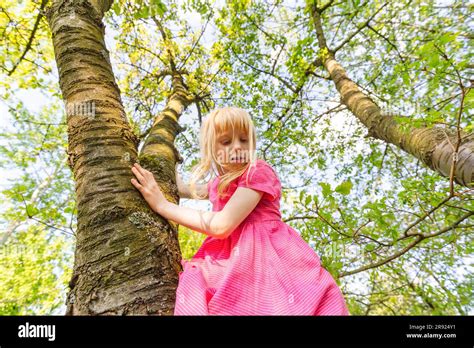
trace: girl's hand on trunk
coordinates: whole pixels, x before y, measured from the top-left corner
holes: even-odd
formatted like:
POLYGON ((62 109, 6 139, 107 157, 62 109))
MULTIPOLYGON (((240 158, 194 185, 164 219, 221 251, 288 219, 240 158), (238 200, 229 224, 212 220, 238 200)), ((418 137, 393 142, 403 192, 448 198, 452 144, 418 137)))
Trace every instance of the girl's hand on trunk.
POLYGON ((153 211, 158 213, 161 207, 168 203, 167 199, 166 199, 154 178, 153 174, 149 171, 143 168, 136 162, 132 167, 132 171, 136 178, 131 179, 132 184, 139 190, 142 195, 153 211))

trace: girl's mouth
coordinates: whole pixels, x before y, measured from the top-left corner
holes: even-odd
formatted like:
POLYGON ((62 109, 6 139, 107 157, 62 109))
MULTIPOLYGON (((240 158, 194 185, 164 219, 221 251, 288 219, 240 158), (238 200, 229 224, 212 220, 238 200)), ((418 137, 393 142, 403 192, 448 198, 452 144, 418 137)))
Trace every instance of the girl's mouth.
POLYGON ((239 157, 235 158, 231 158, 231 161, 239 161, 239 162, 247 160, 244 158, 246 157, 239 157))

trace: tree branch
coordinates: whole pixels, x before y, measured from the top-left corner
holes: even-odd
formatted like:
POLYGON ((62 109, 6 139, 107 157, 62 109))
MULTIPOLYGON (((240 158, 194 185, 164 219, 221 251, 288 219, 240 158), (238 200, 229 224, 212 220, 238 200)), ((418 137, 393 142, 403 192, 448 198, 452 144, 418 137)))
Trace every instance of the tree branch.
POLYGON ((470 212, 464 215, 452 224, 446 227, 435 233, 431 234, 417 234, 414 240, 401 250, 386 258, 377 262, 368 265, 349 271, 340 273, 339 277, 347 276, 362 272, 367 270, 381 266, 401 256, 413 248, 423 240, 434 237, 447 232, 455 228, 463 221, 473 215, 474 215, 474 211, 470 211, 470 212))
POLYGON ((40 3, 39 13, 34 24, 33 30, 30 34, 27 44, 20 58, 19 59, 12 68, 8 72, 8 76, 11 76, 25 57, 28 52, 31 48, 35 35, 39 26, 40 22, 44 15, 43 12, 47 3, 48 3, 48 0, 42 0, 41 5, 40 3))

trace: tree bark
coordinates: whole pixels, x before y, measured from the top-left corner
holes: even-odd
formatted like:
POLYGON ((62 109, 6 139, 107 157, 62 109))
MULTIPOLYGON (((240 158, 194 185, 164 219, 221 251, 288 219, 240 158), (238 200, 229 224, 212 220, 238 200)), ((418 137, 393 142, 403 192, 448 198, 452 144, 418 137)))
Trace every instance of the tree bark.
MULTIPOLYGON (((176 182, 176 163, 182 163, 183 159, 176 148, 174 144, 176 136, 185 129, 179 125, 179 118, 188 106, 192 103, 193 99, 189 93, 179 73, 173 72, 172 85, 172 93, 168 99, 165 107, 156 117, 149 133, 139 154, 140 163, 147 169, 154 173, 159 182, 163 192, 169 199, 177 203, 179 202, 179 197, 176 182)), ((178 225, 170 220, 170 225, 175 229, 177 234, 178 225)))
POLYGON ((151 210, 130 181, 133 176, 130 165, 137 160, 138 139, 128 124, 105 44, 103 18, 105 12, 109 10, 113 0, 55 0, 47 11, 47 18, 51 29, 60 86, 67 111, 69 165, 75 177, 78 212, 77 236, 74 266, 67 302, 67 315, 171 315, 173 311, 181 257, 176 231, 169 223, 151 210))
POLYGON ((328 48, 321 21, 321 10, 313 4, 311 8, 311 13, 321 54, 320 62, 329 73, 341 97, 341 101, 368 129, 367 137, 372 137, 394 145, 417 158, 433 170, 446 177, 450 177, 451 169, 454 161, 454 173, 453 178, 456 183, 468 187, 474 187, 474 133, 467 133, 461 130, 459 138, 456 131, 438 127, 429 127, 417 128, 411 125, 404 126, 396 121, 393 116, 383 114, 380 108, 371 98, 361 91, 358 87, 348 76, 345 70, 336 59, 335 53, 328 48))

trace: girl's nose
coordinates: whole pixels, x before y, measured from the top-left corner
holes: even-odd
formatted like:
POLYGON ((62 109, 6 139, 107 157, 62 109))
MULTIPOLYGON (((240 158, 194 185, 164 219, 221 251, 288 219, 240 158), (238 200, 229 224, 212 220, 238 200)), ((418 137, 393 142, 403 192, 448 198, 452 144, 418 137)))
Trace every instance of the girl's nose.
POLYGON ((240 149, 242 148, 242 144, 240 140, 236 140, 234 144, 234 148, 236 149, 240 149))

